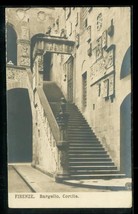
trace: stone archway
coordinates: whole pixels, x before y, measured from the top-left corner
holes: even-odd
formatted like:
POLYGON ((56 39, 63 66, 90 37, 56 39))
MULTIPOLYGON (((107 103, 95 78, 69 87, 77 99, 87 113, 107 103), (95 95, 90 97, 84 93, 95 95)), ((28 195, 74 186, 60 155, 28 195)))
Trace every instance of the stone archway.
POLYGON ((24 88, 15 88, 7 91, 7 133, 8 153, 8 161, 9 163, 26 162, 32 162, 32 114, 28 90, 24 88))
POLYGON ((120 164, 121 168, 121 172, 126 174, 126 176, 131 177, 131 94, 128 94, 123 101, 120 107, 120 158, 121 162, 120 164))

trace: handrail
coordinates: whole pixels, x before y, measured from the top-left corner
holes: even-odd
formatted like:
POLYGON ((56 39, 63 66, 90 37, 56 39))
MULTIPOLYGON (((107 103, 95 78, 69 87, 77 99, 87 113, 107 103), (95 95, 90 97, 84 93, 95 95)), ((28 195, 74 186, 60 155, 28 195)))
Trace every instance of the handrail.
POLYGON ((37 87, 37 91, 40 99, 41 105, 42 103, 43 108, 48 120, 51 130, 56 141, 56 142, 60 141, 60 130, 56 120, 50 106, 46 96, 43 90, 43 88, 39 87, 37 87))

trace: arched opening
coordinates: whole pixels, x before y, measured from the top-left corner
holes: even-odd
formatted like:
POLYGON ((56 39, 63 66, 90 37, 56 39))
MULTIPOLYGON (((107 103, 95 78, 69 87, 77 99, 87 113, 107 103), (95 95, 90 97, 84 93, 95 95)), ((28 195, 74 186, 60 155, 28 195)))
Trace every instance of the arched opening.
POLYGON ((8 120, 7 124, 7 128, 8 154, 8 162, 10 163, 31 162, 32 160, 32 116, 30 103, 28 91, 27 89, 19 88, 15 88, 17 89, 12 89, 7 92, 7 120, 8 120))
POLYGON ((131 68, 131 47, 129 47, 125 54, 125 56, 124 56, 121 68, 120 79, 122 79, 126 77, 126 76, 130 74, 131 68))
POLYGON ((7 24, 7 62, 12 61, 13 64, 16 65, 17 65, 17 35, 13 27, 11 26, 13 25, 7 24))
POLYGON ((123 101, 120 107, 120 145, 121 153, 120 151, 121 168, 121 172, 126 174, 126 176, 131 177, 131 94, 130 94, 126 96, 126 97, 123 101))

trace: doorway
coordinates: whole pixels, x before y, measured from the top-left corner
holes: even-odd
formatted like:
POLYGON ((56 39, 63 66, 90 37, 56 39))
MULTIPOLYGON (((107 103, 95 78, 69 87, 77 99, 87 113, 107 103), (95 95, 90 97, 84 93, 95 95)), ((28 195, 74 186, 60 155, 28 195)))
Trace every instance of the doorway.
POLYGON ((131 94, 128 94, 124 100, 123 101, 120 108, 120 142, 121 148, 120 146, 121 152, 120 151, 121 168, 121 172, 126 174, 126 176, 131 177, 131 94))
POLYGON ((15 88, 17 89, 12 89, 7 92, 7 133, 8 153, 8 162, 11 163, 31 162, 32 160, 32 116, 30 103, 28 91, 27 89, 15 88))

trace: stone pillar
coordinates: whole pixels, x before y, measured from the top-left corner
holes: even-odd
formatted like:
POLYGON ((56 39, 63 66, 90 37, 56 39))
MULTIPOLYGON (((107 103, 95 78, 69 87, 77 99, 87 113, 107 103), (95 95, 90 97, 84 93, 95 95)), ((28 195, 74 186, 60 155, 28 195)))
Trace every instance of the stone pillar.
MULTIPOLYGON (((59 152, 59 158, 58 171, 56 175, 56 180, 57 182, 61 182, 64 179, 68 178, 69 174, 68 165, 68 154, 67 156, 68 150, 68 144, 67 140, 62 140, 60 141, 59 141, 57 145, 59 152)), ((62 136, 64 131, 62 129, 61 134, 62 136)))
POLYGON ((29 68, 30 66, 30 41, 25 39, 19 39, 17 42, 17 65, 20 66, 21 66, 29 68))
POLYGON ((66 111, 66 103, 64 98, 61 98, 61 109, 57 118, 58 123, 60 128, 60 139, 57 143, 57 145, 59 152, 59 160, 58 171, 56 176, 56 180, 57 182, 61 182, 64 179, 68 178, 69 174, 68 163, 68 141, 67 130, 69 114, 66 111))

